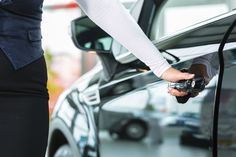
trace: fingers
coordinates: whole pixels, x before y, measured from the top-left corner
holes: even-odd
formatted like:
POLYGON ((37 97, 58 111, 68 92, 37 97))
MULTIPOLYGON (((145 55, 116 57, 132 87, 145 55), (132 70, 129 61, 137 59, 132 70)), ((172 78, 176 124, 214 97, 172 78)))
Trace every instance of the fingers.
MULTIPOLYGON (((175 69, 171 67, 172 68, 170 68, 163 73, 162 78, 162 79, 166 80, 170 82, 177 82, 181 80, 188 80, 194 78, 195 75, 193 74, 188 73, 179 71, 180 70, 175 69)), ((169 94, 173 96, 177 96, 180 97, 185 96, 189 93, 186 92, 177 90, 178 89, 169 88, 168 91, 169 94)), ((198 94, 199 93, 194 93, 193 97, 197 96, 198 94)))
POLYGON ((188 93, 181 91, 171 88, 168 90, 168 93, 173 96, 184 96, 188 94, 188 93))
MULTIPOLYGON (((181 91, 171 88, 169 90, 168 88, 168 93, 173 96, 185 96, 189 93, 181 91)), ((191 97, 195 97, 199 95, 199 92, 194 92, 196 93, 192 93, 191 96, 191 97)))
POLYGON ((194 78, 194 74, 186 73, 179 72, 181 73, 179 73, 180 77, 179 75, 179 80, 188 80, 194 78))
POLYGON ((186 80, 194 78, 194 74, 186 73, 180 71, 171 67, 172 68, 170 68, 163 73, 162 78, 163 79, 170 82, 178 82, 180 80, 186 80))

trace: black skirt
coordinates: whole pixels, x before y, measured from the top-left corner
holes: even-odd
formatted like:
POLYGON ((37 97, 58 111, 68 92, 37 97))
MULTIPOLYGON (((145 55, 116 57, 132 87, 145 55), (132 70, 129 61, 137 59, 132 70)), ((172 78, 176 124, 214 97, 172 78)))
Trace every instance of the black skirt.
POLYGON ((11 63, 2 51, 0 49, 0 140, 0 156, 7 157, 44 157, 46 149, 47 144, 48 132, 48 105, 47 78, 47 73, 45 61, 43 57, 20 69, 16 70, 13 67, 11 63))

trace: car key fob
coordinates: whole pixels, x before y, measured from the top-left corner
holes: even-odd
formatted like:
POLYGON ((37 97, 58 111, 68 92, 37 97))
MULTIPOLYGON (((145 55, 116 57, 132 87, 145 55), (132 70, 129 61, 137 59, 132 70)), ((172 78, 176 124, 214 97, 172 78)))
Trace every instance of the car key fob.
POLYGON ((203 77, 195 77, 195 78, 188 80, 182 80, 178 82, 174 83, 170 83, 169 86, 169 88, 173 88, 179 90, 179 91, 183 91, 189 93, 185 96, 176 96, 176 98, 178 102, 178 103, 182 103, 182 104, 187 102, 188 101, 190 97, 194 96, 194 93, 198 93, 202 91, 203 89, 204 91, 205 85, 205 81, 203 77))

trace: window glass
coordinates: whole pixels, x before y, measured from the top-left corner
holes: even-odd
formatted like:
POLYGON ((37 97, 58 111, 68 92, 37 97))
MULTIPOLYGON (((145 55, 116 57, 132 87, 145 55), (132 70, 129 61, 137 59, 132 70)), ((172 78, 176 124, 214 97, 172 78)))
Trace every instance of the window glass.
POLYGON ((166 2, 156 14, 156 15, 152 29, 151 35, 151 39, 153 40, 157 40, 172 33, 187 27, 208 19, 229 11, 235 5, 233 1, 223 0, 192 0, 188 1, 180 0, 171 0, 166 2))

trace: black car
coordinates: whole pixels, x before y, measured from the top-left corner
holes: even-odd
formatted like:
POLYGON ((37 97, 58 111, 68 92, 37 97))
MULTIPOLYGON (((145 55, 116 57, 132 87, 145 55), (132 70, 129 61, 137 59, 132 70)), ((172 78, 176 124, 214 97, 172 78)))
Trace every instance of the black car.
MULTIPOLYGON (((93 50, 97 52, 101 62, 78 80, 75 84, 60 96, 52 115, 49 136, 48 150, 47 157, 54 157, 152 157, 156 156, 163 157, 177 156, 186 157, 236 157, 236 86, 235 82, 236 70, 236 32, 234 28, 236 16, 236 11, 229 11, 225 13, 169 34, 160 32, 161 27, 157 27, 160 16, 163 12, 163 8, 171 4, 171 2, 162 0, 138 0, 131 9, 131 13, 138 22, 145 33, 153 40, 157 36, 158 40, 152 41, 171 65, 178 69, 189 68, 198 57, 210 55, 212 59, 209 63, 212 71, 215 71, 214 76, 204 90, 196 98, 191 98, 184 104, 179 104, 175 98, 167 93, 168 83, 158 78, 140 61, 98 27, 86 16, 72 21, 72 38, 75 44, 79 49, 87 51, 93 50)), ((221 0, 195 1, 202 7, 218 7, 226 1, 221 0)), ((184 2, 186 6, 191 2, 184 2)))

